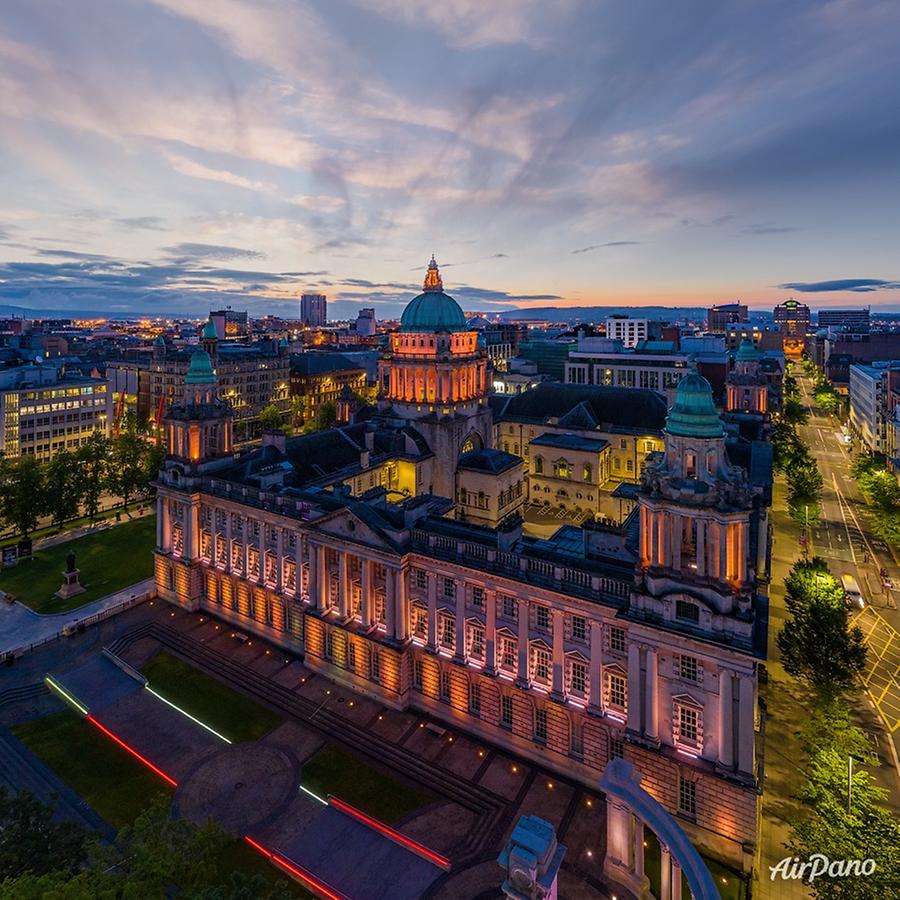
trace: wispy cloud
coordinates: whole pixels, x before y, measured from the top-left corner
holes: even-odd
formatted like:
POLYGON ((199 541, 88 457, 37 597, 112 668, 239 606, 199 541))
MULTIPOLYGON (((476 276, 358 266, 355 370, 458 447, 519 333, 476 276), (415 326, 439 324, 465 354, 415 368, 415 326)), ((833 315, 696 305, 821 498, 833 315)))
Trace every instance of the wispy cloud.
POLYGON ((265 254, 254 250, 224 245, 215 245, 200 243, 184 242, 164 248, 167 255, 173 258, 188 259, 219 259, 223 260, 244 259, 263 259, 265 254))
POLYGON ((803 293, 852 292, 864 292, 900 290, 900 281, 896 281, 868 278, 852 278, 810 282, 790 282, 779 285, 780 289, 797 291, 803 293))
POLYGON ((590 245, 569 251, 573 254, 582 254, 592 252, 601 249, 607 248, 638 245, 639 241, 633 241, 626 240, 622 241, 615 241, 590 245))
POLYGON ((783 226, 772 223, 762 223, 749 225, 741 230, 743 234, 756 235, 762 236, 784 234, 798 231, 798 228, 789 226, 783 226))

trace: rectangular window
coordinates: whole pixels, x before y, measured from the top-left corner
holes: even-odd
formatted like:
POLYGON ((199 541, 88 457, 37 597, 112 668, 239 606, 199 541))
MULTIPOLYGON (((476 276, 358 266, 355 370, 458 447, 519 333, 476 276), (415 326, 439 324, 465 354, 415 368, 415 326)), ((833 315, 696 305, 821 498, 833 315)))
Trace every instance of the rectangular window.
POLYGON ((449 701, 450 697, 450 673, 447 669, 441 671, 440 678, 440 697, 442 700, 449 701))
POLYGON ((471 682, 469 689, 469 710, 475 713, 480 713, 481 707, 481 688, 480 684, 476 682, 471 682))
POLYGON ((696 816, 696 783, 679 775, 678 808, 680 813, 690 816, 696 816))
POLYGON ((413 630, 414 636, 424 640, 427 636, 427 611, 418 607, 413 607, 413 630))
POLYGON ((686 655, 679 655, 679 673, 681 678, 696 683, 700 681, 700 671, 697 658, 686 655))
POLYGON ((533 649, 532 677, 539 682, 548 683, 550 679, 551 663, 551 656, 550 651, 538 647, 533 649))
POLYGON ((578 660, 574 660, 571 665, 571 679, 570 688, 572 692, 584 696, 586 693, 587 671, 587 667, 585 663, 578 660))
POLYGON ((610 649, 614 652, 624 653, 626 648, 626 639, 625 630, 619 627, 611 626, 609 631, 610 641, 610 649))
POLYGON ((698 711, 690 707, 679 705, 677 708, 678 738, 679 742, 694 747, 698 743, 699 727, 699 720, 698 711))
POLYGON ((447 577, 443 578, 443 597, 449 599, 454 599, 456 594, 456 587, 454 579, 447 577))
POLYGON ((330 660, 334 657, 334 634, 331 630, 326 632, 325 653, 325 657, 330 660))
POLYGON ((587 629, 586 618, 579 616, 572 616, 572 637, 577 640, 584 641, 587 635, 587 629))
POLYGON ((424 665, 422 659, 416 659, 414 662, 413 675, 413 681, 415 689, 422 690, 424 679, 424 665))
POLYGON ((699 623, 699 608, 696 604, 681 600, 676 600, 676 618, 688 622, 695 623, 699 623))
POLYGON ((416 569, 415 571, 416 587, 420 589, 427 589, 427 574, 425 570, 421 569, 416 569))
POLYGON ((501 699, 501 725, 508 727, 512 727, 513 723, 513 706, 512 697, 504 694, 501 699))
POLYGON ((351 639, 348 643, 347 654, 348 668, 352 670, 356 668, 356 647, 354 642, 351 639))
POLYGON ((550 628, 550 611, 548 607, 540 605, 536 605, 536 621, 537 627, 545 630, 550 628))
POLYGON ((248 550, 248 576, 255 579, 259 577, 259 551, 254 547, 250 547, 248 550))
POLYGON ((625 676, 612 672, 608 673, 609 693, 609 704, 611 708, 621 711, 625 711, 627 700, 627 684, 625 676))
POLYGON ((472 626, 470 633, 471 638, 470 643, 469 655, 476 660, 481 660, 484 656, 484 642, 485 634, 484 629, 479 626, 472 626))
POLYGON ((454 645, 455 629, 455 618, 445 615, 441 617, 441 646, 448 649, 453 649, 454 645))
POLYGON ((371 681, 379 682, 381 678, 381 655, 379 651, 373 649, 370 656, 371 664, 371 681))
POLYGON ((484 588, 477 586, 472 586, 472 603, 475 608, 483 609, 485 600, 484 595, 484 588))
POLYGON ((624 758, 624 741, 619 738, 615 738, 611 736, 609 740, 609 759, 624 758))
POLYGON ((501 657, 500 664, 501 668, 512 670, 516 669, 517 657, 517 643, 515 639, 503 637, 501 641, 501 657))
POLYGON ((547 741, 547 713, 546 709, 537 709, 535 712, 535 717, 534 728, 535 738, 540 741, 547 741))
POLYGON ((512 620, 517 620, 517 602, 515 598, 505 596, 503 599, 503 616, 512 620))

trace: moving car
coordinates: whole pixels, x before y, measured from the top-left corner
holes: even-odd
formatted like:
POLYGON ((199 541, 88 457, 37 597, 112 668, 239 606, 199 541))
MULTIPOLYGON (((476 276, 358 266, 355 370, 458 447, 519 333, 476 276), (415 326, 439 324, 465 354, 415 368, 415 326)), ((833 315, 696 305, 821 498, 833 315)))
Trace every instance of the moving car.
POLYGON ((865 606, 865 602, 856 579, 851 574, 844 574, 841 578, 841 582, 848 605, 862 610, 865 606))

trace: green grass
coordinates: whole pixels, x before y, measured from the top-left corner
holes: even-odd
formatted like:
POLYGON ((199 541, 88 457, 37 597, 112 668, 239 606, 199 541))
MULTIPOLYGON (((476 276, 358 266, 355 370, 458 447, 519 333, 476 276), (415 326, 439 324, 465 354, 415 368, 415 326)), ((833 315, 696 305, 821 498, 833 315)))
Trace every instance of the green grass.
POLYGON ((330 745, 321 750, 302 768, 301 779, 303 786, 324 798, 327 794, 331 794, 376 818, 387 823, 393 823, 432 802, 434 798, 428 793, 411 787, 362 762, 354 755, 330 745))
POLYGON ((257 740, 281 723, 282 719, 278 714, 262 706, 172 655, 162 651, 152 658, 142 669, 151 687, 165 698, 234 742, 257 740))
MULTIPOLYGON (((142 499, 129 502, 127 509, 120 505, 99 511, 94 518, 93 525, 114 518, 118 514, 125 517, 127 511, 136 514, 138 509, 142 506, 152 514, 156 504, 152 497, 142 499)), ((92 524, 88 516, 80 516, 69 520, 60 525, 47 525, 30 532, 29 537, 35 540, 59 534, 92 524)), ((17 531, 6 531, 0 537, 0 541, 4 544, 17 541, 21 536, 17 531)))
POLYGON ((37 613, 56 613, 69 611, 92 601, 116 592, 152 576, 156 525, 155 515, 148 516, 53 546, 45 550, 38 550, 31 561, 25 561, 14 567, 0 571, 0 590, 10 593, 37 613), (61 586, 67 555, 71 552, 76 553, 76 563, 85 592, 64 601, 52 596, 61 586))
POLYGON ((12 730, 19 739, 102 817, 117 829, 130 824, 152 799, 159 794, 172 795, 171 787, 74 711, 65 710, 46 717, 13 726, 12 730))

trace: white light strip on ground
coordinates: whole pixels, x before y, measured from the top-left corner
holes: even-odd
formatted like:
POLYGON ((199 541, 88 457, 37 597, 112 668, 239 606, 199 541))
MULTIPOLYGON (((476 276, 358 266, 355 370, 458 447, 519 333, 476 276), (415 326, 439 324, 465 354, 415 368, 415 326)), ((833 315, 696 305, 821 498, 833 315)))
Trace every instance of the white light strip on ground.
POLYGON ((192 721, 228 744, 233 742, 203 722, 176 705, 166 698, 151 688, 149 684, 144 687, 154 696, 192 721))
POLYGON ((299 785, 299 789, 313 798, 324 805, 329 805, 327 801, 318 795, 306 788, 302 785, 299 785))
POLYGON ((67 702, 73 706, 84 715, 88 715, 88 709, 80 703, 70 694, 58 684, 49 676, 45 676, 45 683, 56 692, 67 702))

